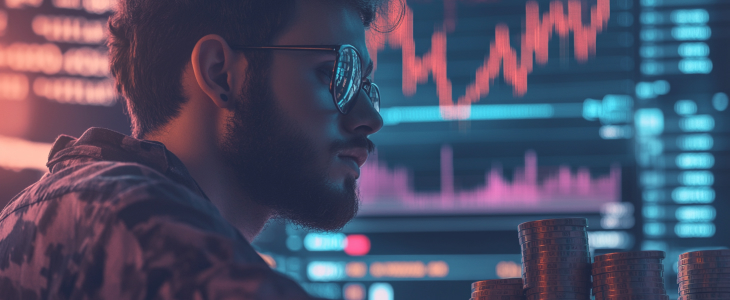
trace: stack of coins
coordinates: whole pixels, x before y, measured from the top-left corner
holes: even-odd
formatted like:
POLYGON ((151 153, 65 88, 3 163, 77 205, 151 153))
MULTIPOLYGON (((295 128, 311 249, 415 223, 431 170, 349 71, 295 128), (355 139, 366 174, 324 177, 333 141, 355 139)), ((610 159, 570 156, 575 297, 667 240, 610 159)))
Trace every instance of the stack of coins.
POLYGON ((586 218, 567 218, 535 221, 523 223, 518 226, 522 255, 524 288, 527 300, 552 300, 556 299, 589 300, 591 284, 590 271, 590 255, 588 251, 588 242, 586 230, 587 222, 586 218))
POLYGON ((730 250, 707 250, 690 252, 681 254, 678 266, 678 275, 677 282, 679 285, 679 300, 712 299, 730 299, 730 250))
POLYGON ((511 278, 507 279, 500 279, 479 281, 472 283, 472 290, 471 300, 525 300, 523 289, 523 283, 522 278, 511 278))
POLYGON ((593 294, 596 300, 668 300, 663 279, 663 265, 662 261, 666 254, 662 251, 637 251, 635 252, 628 252, 614 253, 596 256, 592 267, 593 281, 593 294))

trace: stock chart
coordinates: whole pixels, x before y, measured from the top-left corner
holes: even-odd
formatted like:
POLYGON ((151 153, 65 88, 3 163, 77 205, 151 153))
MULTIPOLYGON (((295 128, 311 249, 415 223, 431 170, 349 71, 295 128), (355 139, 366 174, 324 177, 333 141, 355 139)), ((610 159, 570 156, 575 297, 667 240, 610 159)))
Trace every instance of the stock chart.
MULTIPOLYGON (((383 129, 371 138, 378 147, 361 169, 359 215, 338 233, 316 232, 277 220, 272 222, 253 244, 272 266, 301 283, 311 294, 328 299, 364 300, 469 298, 468 283, 484 279, 520 277, 521 269, 517 224, 528 221, 562 217, 587 217, 590 249, 594 254, 633 250, 661 250, 667 252, 665 266, 668 292, 676 300, 676 258, 680 253, 700 249, 721 249, 730 247, 728 188, 730 147, 727 48, 730 44, 730 0, 408 0, 403 8, 394 3, 390 10, 403 12, 377 21, 366 37, 368 50, 375 66, 373 81, 381 88, 383 129), (378 30, 395 21, 401 22, 394 30, 378 30)), ((129 124, 109 76, 105 25, 112 8, 112 0, 5 0, 0 11, 0 195, 2 204, 42 175, 50 143, 60 134, 80 135, 87 127, 102 126, 129 134, 129 124), (29 160, 10 159, 23 152, 29 160)))

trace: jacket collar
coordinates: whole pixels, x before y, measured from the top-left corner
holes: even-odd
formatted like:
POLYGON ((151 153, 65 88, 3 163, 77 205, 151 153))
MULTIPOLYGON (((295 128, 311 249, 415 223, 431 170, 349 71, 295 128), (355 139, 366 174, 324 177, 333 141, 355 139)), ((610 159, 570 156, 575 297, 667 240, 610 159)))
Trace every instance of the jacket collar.
POLYGON ((62 135, 56 139, 49 154, 49 159, 46 165, 51 173, 55 173, 65 168, 89 161, 112 161, 138 163, 154 169, 206 199, 209 199, 191 176, 181 160, 171 152, 160 142, 136 139, 118 132, 104 128, 92 127, 87 130, 78 138, 62 135))

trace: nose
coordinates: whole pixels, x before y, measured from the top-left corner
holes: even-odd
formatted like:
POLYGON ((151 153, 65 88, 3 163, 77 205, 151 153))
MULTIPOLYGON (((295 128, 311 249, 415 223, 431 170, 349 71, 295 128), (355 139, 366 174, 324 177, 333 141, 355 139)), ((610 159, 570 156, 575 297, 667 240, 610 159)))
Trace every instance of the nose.
POLYGON ((380 130, 383 125, 383 120, 380 114, 375 109, 372 104, 368 95, 361 89, 354 104, 348 114, 344 115, 344 124, 347 131, 360 135, 364 135, 366 136, 374 133, 380 130))

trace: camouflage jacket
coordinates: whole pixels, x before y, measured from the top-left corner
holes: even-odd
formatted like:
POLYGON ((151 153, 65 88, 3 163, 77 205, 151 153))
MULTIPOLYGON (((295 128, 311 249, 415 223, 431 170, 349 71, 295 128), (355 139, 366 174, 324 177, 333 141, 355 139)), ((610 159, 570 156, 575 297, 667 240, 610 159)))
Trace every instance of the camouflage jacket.
POLYGON ((236 228, 225 220, 189 174, 181 161, 160 143, 136 139, 102 128, 90 128, 79 139, 63 135, 54 142, 47 165, 50 172, 12 199, 0 214, 0 299, 34 300, 39 299, 309 299, 306 293, 294 282, 269 268, 236 228))

